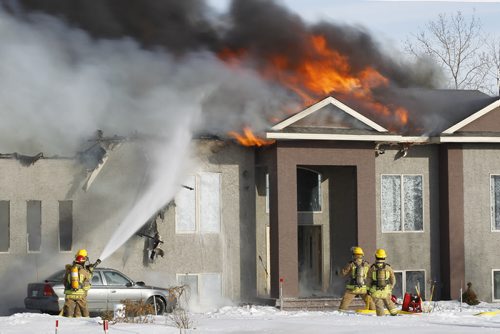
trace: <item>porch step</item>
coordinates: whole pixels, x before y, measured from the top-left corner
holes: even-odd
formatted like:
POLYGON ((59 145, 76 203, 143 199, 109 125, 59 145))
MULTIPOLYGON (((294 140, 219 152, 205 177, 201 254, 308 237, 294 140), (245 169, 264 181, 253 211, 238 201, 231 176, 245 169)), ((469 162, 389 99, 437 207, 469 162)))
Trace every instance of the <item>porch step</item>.
MULTIPOLYGON (((283 298, 283 310, 307 310, 311 311, 338 310, 342 298, 324 297, 316 297, 308 298, 303 297, 299 298, 283 298)), ((350 305, 350 309, 357 309, 364 308, 365 304, 361 298, 355 298, 350 305)), ((276 307, 280 308, 280 301, 278 298, 276 301, 276 307)))

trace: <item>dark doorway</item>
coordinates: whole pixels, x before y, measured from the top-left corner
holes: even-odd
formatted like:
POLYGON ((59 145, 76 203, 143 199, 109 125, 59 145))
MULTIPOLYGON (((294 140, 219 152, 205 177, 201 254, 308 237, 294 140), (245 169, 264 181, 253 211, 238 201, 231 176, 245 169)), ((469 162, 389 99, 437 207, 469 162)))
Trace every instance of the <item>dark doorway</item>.
POLYGON ((345 278, 341 277, 340 272, 341 268, 351 259, 351 247, 356 246, 364 247, 364 245, 358 245, 357 214, 357 185, 356 168, 351 166, 335 166, 328 169, 329 184, 328 193, 329 191, 330 223, 330 265, 331 271, 329 289, 329 294, 335 297, 341 297, 345 288, 345 278))
POLYGON ((322 281, 322 235, 321 226, 307 225, 298 225, 298 246, 299 280, 300 292, 302 296, 311 296, 321 291, 322 281))

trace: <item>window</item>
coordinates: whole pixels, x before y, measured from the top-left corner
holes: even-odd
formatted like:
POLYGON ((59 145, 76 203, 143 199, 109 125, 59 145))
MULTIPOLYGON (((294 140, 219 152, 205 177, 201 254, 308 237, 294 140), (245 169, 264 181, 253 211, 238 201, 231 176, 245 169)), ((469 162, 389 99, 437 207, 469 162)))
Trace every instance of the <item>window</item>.
POLYGON ((190 297, 189 298, 189 302, 193 302, 197 304, 211 304, 220 300, 222 294, 221 275, 218 273, 206 273, 194 274, 188 273, 190 274, 177 274, 177 283, 189 286, 190 297))
POLYGON ((421 175, 382 175, 381 186, 381 212, 382 232, 413 231, 423 231, 423 181, 421 175))
POLYGON ((94 286, 101 286, 103 285, 101 277, 99 272, 95 271, 94 272, 92 278, 91 285, 94 286))
POLYGON ((491 191, 491 196, 490 194, 491 202, 491 218, 492 230, 496 231, 500 231, 500 175, 492 175, 490 183, 491 191))
POLYGON ((176 233, 194 233, 198 231, 201 233, 219 233, 221 220, 221 205, 220 201, 221 191, 220 187, 221 177, 221 173, 200 173, 199 175, 190 177, 183 183, 184 187, 180 190, 176 197, 176 233))
POLYGON ((72 251, 72 243, 73 221, 73 205, 72 201, 59 201, 59 247, 60 251, 72 251))
POLYGON ((0 232, 1 230, 0 237, 0 252, 8 252, 10 247, 10 201, 0 201, 0 232))
POLYGON ((270 207, 269 200, 270 196, 269 179, 269 173, 266 173, 265 176, 266 195, 266 203, 265 201, 266 207, 266 211, 264 212, 269 213, 270 211, 270 207))
POLYGON ((496 301, 500 300, 500 270, 495 270, 495 268, 492 272, 492 276, 493 300, 496 301))
POLYGON ((105 278, 108 285, 122 285, 124 286, 131 283, 129 279, 117 272, 111 271, 104 271, 102 272, 105 278))
POLYGON ((403 298, 405 292, 416 294, 416 288, 417 286, 423 297, 425 293, 425 270, 404 270, 402 271, 395 271, 396 284, 393 289, 392 294, 399 298, 403 298))
POLYGON ((33 201, 27 201, 27 228, 28 250, 30 252, 36 252, 40 251, 41 247, 41 201, 31 200, 33 201))
POLYGON ((297 168, 297 210, 300 212, 321 212, 321 174, 312 170, 307 169, 303 168, 297 168))

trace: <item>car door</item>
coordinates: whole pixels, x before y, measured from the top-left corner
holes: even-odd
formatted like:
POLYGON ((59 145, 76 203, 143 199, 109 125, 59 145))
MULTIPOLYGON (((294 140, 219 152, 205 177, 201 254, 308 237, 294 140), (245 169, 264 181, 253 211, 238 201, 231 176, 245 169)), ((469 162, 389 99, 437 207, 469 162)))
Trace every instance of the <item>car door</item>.
POLYGON ((90 312, 103 311, 107 309, 108 288, 105 284, 104 286, 101 274, 99 270, 95 270, 92 279, 91 283, 92 285, 90 290, 88 291, 87 304, 90 312))
POLYGON ((112 310, 114 309, 114 305, 123 303, 121 302, 126 299, 136 301, 141 300, 141 288, 133 284, 133 282, 120 272, 113 270, 109 270, 105 269, 101 272, 102 274, 108 289, 108 309, 112 310))

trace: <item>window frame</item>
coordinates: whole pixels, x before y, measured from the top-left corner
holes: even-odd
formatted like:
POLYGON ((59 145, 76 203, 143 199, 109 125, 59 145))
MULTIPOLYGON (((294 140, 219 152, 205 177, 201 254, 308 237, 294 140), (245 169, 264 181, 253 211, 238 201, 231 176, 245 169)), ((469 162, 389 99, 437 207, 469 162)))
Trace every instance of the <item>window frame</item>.
POLYGON ((222 225, 223 221, 222 198, 222 172, 203 171, 193 175, 189 175, 189 177, 194 177, 195 205, 195 225, 194 230, 179 231, 177 228, 178 215, 177 214, 177 209, 175 206, 174 220, 175 230, 175 234, 185 235, 200 234, 214 234, 216 235, 221 233, 222 225), (201 177, 203 173, 210 174, 219 174, 219 216, 218 231, 202 231, 201 226, 201 177))
POLYGON ((40 200, 27 200, 25 201, 26 205, 26 245, 27 253, 30 254, 37 254, 42 253, 43 241, 43 202, 40 200), (31 202, 39 202, 40 204, 40 246, 38 250, 30 250, 29 235, 29 225, 30 225, 28 221, 28 203, 31 202))
POLYGON ((58 203, 58 249, 59 253, 64 253, 62 254, 71 253, 74 251, 74 240, 73 235, 75 225, 74 218, 74 204, 73 200, 59 200, 58 203), (70 250, 61 250, 61 202, 71 202, 71 223, 72 221, 71 232, 72 238, 71 242, 71 246, 70 250))
POLYGON ((115 270, 109 269, 102 269, 100 273, 101 273, 101 282, 105 282, 107 283, 105 285, 109 286, 120 287, 125 287, 130 286, 127 284, 132 284, 135 282, 134 281, 124 274, 115 270), (106 275, 106 273, 112 273, 122 277, 127 281, 127 283, 123 285, 124 284, 111 284, 108 282, 108 278, 106 275))
MULTIPOLYGON (((423 272, 424 274, 424 285, 427 281, 427 274, 425 269, 404 269, 402 270, 394 270, 394 273, 401 273, 402 275, 401 284, 402 282, 401 288, 402 286, 402 297, 400 298, 404 298, 404 293, 408 292, 406 289, 406 283, 407 279, 406 276, 407 272, 423 272)), ((426 290, 426 286, 424 286, 424 291, 420 291, 421 297, 422 295, 425 300, 426 293, 425 288, 426 290)))
POLYGON ((498 229, 495 228, 495 223, 493 211, 494 205, 495 204, 494 195, 492 191, 493 179, 494 175, 500 178, 500 174, 490 174, 489 178, 490 184, 489 190, 490 196, 490 222, 490 226, 491 232, 496 233, 500 232, 500 228, 498 229))
POLYGON ((8 218, 8 222, 7 226, 8 230, 8 247, 7 251, 0 251, 0 254, 10 254, 12 242, 11 244, 11 201, 9 200, 0 200, 0 201, 8 203, 7 204, 8 218))
POLYGON ((201 287, 200 280, 200 276, 214 274, 219 276, 220 280, 220 298, 224 298, 224 289, 223 276, 221 272, 188 272, 184 273, 176 273, 176 281, 179 285, 179 277, 182 276, 196 276, 197 282, 197 290, 196 292, 197 300, 193 302, 195 302, 200 305, 200 292, 204 290, 201 287))
MULTIPOLYGON (((304 170, 317 174, 318 178, 318 201, 320 206, 320 210, 318 211, 299 211, 298 206, 298 193, 296 194, 297 198, 297 213, 308 213, 319 214, 323 213, 323 207, 324 207, 323 203, 322 184, 323 180, 322 173, 312 169, 305 167, 301 166, 297 166, 297 170, 301 169, 304 170)), ((298 185, 298 177, 297 179, 297 187, 298 185)))
POLYGON ((491 274, 491 294, 492 292, 491 298, 492 296, 492 302, 498 302, 500 301, 500 297, 499 299, 495 299, 495 293, 494 278, 494 274, 495 272, 499 272, 500 274, 500 269, 492 269, 491 274))
POLYGON ((412 174, 406 173, 404 174, 381 174, 380 177, 380 227, 381 233, 386 234, 397 233, 395 234, 404 233, 425 233, 425 208, 424 204, 425 202, 424 179, 424 174, 412 174), (382 213, 383 209, 382 192, 382 180, 384 176, 399 176, 401 181, 400 191, 401 209, 401 230, 397 231, 384 231, 383 224, 383 220, 382 213), (404 176, 420 176, 422 179, 422 230, 405 230, 404 227, 405 226, 404 221, 404 194, 403 187, 404 185, 403 180, 404 176))

